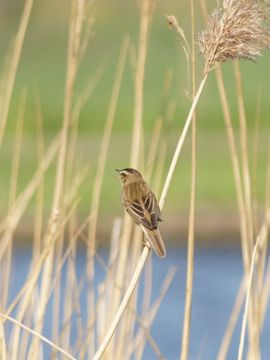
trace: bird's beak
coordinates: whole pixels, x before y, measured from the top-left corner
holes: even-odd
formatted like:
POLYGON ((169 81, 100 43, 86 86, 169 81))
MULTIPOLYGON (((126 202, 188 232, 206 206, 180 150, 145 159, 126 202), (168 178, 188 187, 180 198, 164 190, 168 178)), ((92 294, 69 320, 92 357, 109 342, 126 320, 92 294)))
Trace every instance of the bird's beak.
POLYGON ((118 179, 120 178, 120 170, 119 169, 115 169, 115 172, 118 174, 115 174, 115 178, 118 179))

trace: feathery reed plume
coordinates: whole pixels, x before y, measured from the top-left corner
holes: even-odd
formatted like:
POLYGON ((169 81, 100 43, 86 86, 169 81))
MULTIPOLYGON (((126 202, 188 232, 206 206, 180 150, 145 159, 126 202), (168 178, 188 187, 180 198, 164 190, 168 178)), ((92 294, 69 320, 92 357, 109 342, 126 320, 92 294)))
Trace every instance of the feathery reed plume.
POLYGON ((270 31, 267 25, 267 19, 269 16, 270 7, 268 1, 244 0, 223 0, 222 6, 214 10, 208 20, 207 30, 200 33, 199 38, 199 44, 200 50, 203 54, 205 59, 205 73, 209 72, 216 63, 225 61, 231 59, 246 59, 251 60, 260 55, 262 50, 270 47, 270 31))

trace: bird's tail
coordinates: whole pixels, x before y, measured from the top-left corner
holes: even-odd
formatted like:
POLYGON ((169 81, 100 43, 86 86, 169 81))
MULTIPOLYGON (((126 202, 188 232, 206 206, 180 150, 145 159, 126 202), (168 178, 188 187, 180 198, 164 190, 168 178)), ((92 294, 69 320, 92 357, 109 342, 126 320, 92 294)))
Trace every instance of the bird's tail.
POLYGON ((146 231, 145 232, 148 240, 151 246, 151 247, 155 252, 157 256, 161 257, 165 257, 166 255, 166 250, 165 245, 161 236, 159 229, 151 230, 145 228, 146 231))

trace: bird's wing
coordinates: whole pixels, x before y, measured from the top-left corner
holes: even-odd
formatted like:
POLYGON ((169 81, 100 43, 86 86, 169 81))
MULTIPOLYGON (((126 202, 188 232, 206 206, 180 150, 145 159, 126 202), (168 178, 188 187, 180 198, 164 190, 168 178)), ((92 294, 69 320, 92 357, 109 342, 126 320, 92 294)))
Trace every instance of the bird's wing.
POLYGON ((130 203, 124 200, 123 201, 125 207, 127 211, 134 219, 138 223, 142 225, 151 230, 157 229, 157 224, 159 219, 160 211, 158 206, 157 201, 153 193, 150 190, 147 194, 140 199, 136 199, 130 203))

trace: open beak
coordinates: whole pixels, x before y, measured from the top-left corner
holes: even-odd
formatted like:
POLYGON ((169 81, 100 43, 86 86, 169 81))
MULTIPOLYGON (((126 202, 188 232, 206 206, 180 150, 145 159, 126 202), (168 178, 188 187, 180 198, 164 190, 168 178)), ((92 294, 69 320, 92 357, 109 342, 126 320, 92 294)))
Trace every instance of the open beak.
POLYGON ((121 178, 120 177, 120 171, 122 170, 116 169, 115 170, 115 171, 117 174, 116 173, 114 177, 117 179, 121 178))

